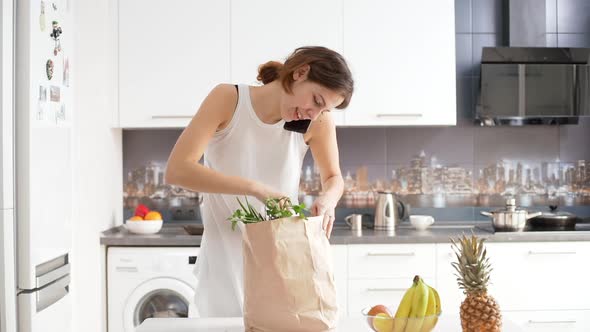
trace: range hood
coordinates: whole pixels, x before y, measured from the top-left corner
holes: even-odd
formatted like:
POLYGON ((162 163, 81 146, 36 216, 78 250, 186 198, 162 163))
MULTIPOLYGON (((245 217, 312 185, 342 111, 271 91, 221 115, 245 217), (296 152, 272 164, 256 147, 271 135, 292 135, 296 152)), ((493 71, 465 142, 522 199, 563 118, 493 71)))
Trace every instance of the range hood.
POLYGON ((480 92, 476 109, 476 123, 485 126, 503 125, 554 124, 577 124, 579 115, 590 115, 590 48, 547 48, 497 47, 483 49, 481 69, 480 92))
POLYGON ((544 1, 532 0, 509 1, 509 47, 486 47, 482 49, 481 71, 478 97, 476 105, 476 123, 485 126, 543 124, 547 125, 558 124, 577 124, 579 116, 590 115, 590 48, 565 48, 545 47, 545 12, 544 1))

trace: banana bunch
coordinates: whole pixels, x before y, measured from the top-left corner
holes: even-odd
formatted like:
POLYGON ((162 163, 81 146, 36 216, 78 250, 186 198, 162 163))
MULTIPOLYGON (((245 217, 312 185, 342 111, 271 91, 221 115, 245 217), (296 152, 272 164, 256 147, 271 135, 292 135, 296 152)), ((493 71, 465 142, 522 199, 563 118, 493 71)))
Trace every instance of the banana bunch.
POLYGON ((427 285, 419 276, 415 276, 413 280, 413 285, 405 293, 396 312, 394 321, 393 332, 428 332, 433 330, 438 320, 438 316, 441 312, 441 305, 438 293, 435 289, 427 285))

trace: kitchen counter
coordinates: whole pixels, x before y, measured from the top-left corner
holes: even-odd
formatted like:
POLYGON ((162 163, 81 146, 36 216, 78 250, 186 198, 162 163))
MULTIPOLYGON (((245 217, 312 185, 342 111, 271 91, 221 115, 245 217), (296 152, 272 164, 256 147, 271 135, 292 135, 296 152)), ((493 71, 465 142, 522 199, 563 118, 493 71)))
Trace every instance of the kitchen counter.
MULTIPOLYGON (((489 242, 541 242, 576 241, 590 241, 590 224, 578 224, 575 231, 525 232, 494 232, 490 223, 436 223, 425 231, 417 231, 409 225, 402 225, 393 233, 368 229, 363 229, 361 236, 345 227, 339 226, 334 229, 330 240, 331 244, 385 244, 408 243, 449 243, 449 237, 456 236, 464 233, 468 235, 473 233, 478 236, 487 238, 489 242)), ((122 226, 116 227, 103 232, 100 239, 101 244, 107 246, 200 246, 202 236, 196 235, 190 235, 183 229, 182 225, 174 224, 164 226, 158 234, 150 235, 138 235, 130 233, 122 226)))
POLYGON ((202 236, 198 235, 191 235, 186 232, 181 224, 166 225, 166 223, 157 234, 149 235, 140 235, 131 233, 126 229, 124 225, 112 228, 106 231, 101 234, 100 243, 107 246, 200 246, 202 236))
MULTIPOLYGON (((137 329, 136 332, 196 332, 200 331, 217 332, 244 332, 243 319, 239 317, 233 318, 154 318, 145 320, 137 329)), ((351 332, 368 331, 368 327, 364 318, 360 317, 353 318, 348 317, 342 319, 338 325, 337 332, 351 332)), ((433 331, 443 331, 447 332, 454 331, 461 331, 460 320, 458 316, 446 316, 442 315, 433 331)), ((510 321, 504 319, 502 331, 509 332, 518 332, 523 330, 510 321)))

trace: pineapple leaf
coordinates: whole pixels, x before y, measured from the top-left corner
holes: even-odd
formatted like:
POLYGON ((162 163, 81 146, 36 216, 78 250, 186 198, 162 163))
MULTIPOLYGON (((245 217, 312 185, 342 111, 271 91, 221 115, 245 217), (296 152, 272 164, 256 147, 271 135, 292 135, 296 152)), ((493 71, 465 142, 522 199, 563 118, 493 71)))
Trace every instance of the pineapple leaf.
POLYGON ((465 294, 486 292, 489 284, 490 274, 492 270, 484 243, 486 239, 477 237, 473 232, 470 236, 463 234, 456 238, 451 238, 451 246, 455 254, 456 261, 451 263, 452 267, 456 271, 455 275, 457 279, 458 286, 463 289, 465 294))

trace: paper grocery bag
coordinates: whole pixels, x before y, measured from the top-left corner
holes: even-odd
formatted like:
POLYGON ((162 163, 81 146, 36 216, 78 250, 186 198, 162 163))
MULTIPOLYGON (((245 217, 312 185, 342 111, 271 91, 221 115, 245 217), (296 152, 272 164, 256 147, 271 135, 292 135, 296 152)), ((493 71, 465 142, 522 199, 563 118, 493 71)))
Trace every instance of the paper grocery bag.
POLYGON ((244 323, 247 332, 274 331, 331 331, 335 329, 338 315, 336 292, 334 281, 332 256, 330 244, 322 228, 323 216, 309 217, 305 220, 295 217, 284 218, 245 225, 243 236, 244 298, 244 323))

